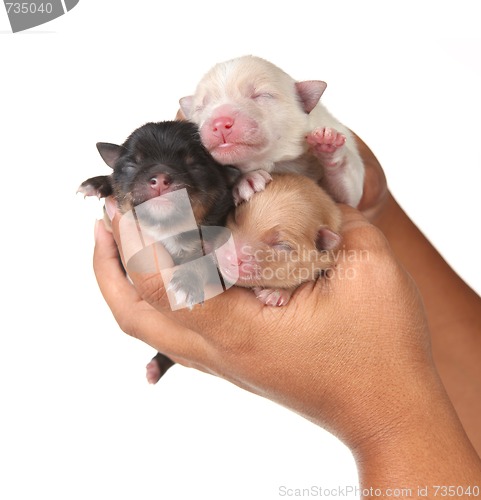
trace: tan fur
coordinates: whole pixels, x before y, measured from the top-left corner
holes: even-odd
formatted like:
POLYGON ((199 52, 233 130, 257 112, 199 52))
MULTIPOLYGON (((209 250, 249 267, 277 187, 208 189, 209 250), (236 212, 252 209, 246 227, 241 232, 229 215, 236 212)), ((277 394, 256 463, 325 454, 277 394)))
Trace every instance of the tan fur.
POLYGON ((302 282, 316 279, 320 272, 333 266, 333 251, 319 251, 316 247, 316 238, 321 227, 326 227, 336 234, 341 227, 341 216, 339 208, 329 195, 313 181, 306 177, 294 174, 274 174, 272 182, 266 186, 265 190, 254 195, 251 200, 238 206, 232 216, 228 219, 227 226, 231 231, 240 257, 249 260, 247 254, 252 255, 250 262, 255 264, 256 270, 262 276, 251 279, 238 281, 237 285, 249 287, 255 286, 286 289, 298 286, 302 282))
POLYGON ((200 223, 204 218, 206 214, 211 207, 213 203, 203 203, 196 197, 192 197, 191 200, 191 204, 194 215, 195 220, 199 222, 200 223))

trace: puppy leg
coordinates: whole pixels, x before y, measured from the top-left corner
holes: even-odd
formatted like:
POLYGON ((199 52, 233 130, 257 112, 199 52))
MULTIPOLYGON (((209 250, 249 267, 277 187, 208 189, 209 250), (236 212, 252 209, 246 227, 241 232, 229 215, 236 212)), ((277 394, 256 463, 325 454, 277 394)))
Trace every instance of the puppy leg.
POLYGON ((312 153, 319 159, 323 167, 323 175, 322 184, 336 201, 356 207, 361 199, 363 186, 364 169, 359 155, 350 149, 345 135, 332 128, 326 127, 314 129, 307 137, 307 141, 311 148, 312 153))
POLYGON ((239 179, 237 180, 233 190, 234 201, 236 206, 242 202, 247 201, 257 192, 263 191, 268 183, 271 182, 272 178, 268 172, 264 170, 255 170, 241 175, 239 179))
POLYGON ((253 290, 256 296, 256 298, 266 305, 273 306, 283 306, 288 303, 293 292, 292 290, 282 289, 274 289, 268 288, 254 287, 253 290))
POLYGON ((146 369, 146 376, 148 383, 153 384, 157 383, 160 379, 167 371, 169 368, 175 364, 172 360, 164 355, 158 352, 154 358, 147 364, 146 369))

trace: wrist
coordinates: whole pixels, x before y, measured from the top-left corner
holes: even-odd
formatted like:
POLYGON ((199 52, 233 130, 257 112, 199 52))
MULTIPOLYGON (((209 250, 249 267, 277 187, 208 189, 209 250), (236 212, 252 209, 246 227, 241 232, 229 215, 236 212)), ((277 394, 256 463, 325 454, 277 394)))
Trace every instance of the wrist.
POLYGON ((412 381, 412 386, 406 389, 397 402, 396 413, 386 412, 380 418, 372 420, 371 433, 365 432, 351 448, 358 465, 361 485, 365 487, 394 488, 411 488, 414 493, 419 486, 450 485, 472 486, 481 484, 481 462, 468 439, 452 405, 434 369, 412 381))

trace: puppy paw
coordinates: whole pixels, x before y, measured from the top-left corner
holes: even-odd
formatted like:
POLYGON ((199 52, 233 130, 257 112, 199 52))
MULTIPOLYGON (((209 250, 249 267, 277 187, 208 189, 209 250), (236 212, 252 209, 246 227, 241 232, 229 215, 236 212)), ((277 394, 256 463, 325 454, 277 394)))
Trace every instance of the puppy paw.
POLYGON ((288 290, 284 289, 275 289, 255 287, 253 290, 256 295, 256 298, 266 305, 271 306, 276 306, 278 307, 286 305, 289 301, 292 294, 292 292, 288 290))
POLYGON ((343 134, 332 128, 326 127, 321 128, 317 128, 307 135, 306 139, 315 155, 319 157, 322 160, 330 157, 334 153, 345 144, 346 138, 343 134))
POLYGON ((110 196, 113 192, 110 176, 96 176, 88 179, 81 184, 76 192, 84 195, 84 197, 91 196, 96 196, 99 198, 104 198, 110 196))
POLYGON ((176 305, 184 305, 190 309, 192 309, 194 305, 203 303, 204 299, 204 290, 203 281, 199 275, 193 270, 179 268, 173 275, 167 287, 167 291, 172 292, 175 299, 176 305))
POLYGON ((233 188, 233 195, 236 206, 244 201, 248 201, 255 193, 263 191, 268 183, 272 181, 271 175, 266 170, 256 170, 242 175, 233 188))

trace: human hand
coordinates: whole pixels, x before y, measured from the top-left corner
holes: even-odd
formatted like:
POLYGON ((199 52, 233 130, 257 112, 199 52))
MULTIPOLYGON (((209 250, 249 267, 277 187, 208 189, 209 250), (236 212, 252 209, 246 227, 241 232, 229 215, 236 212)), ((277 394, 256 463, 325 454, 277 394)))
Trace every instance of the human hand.
MULTIPOLYGON (((264 308, 249 290, 234 288, 191 311, 170 311, 159 274, 131 273, 136 288, 129 283, 119 266, 117 246, 111 234, 98 224, 94 264, 100 287, 122 329, 149 344, 179 363, 220 376, 246 389, 281 403, 329 430, 342 439, 353 451, 359 467, 361 485, 426 484, 479 484, 481 465, 460 424, 432 363, 424 311, 415 285, 393 255, 383 235, 354 210, 345 207, 344 242, 343 255, 333 276, 300 287, 287 308, 264 308)), ((365 192, 359 208, 384 230, 393 224, 385 221, 396 216, 381 167, 368 148, 361 141, 360 148, 366 167, 365 192)), ((398 213, 396 226, 404 242, 421 239, 417 233, 406 239, 398 213)), ((113 219, 114 235, 119 239, 117 214, 113 219)), ((387 237, 391 245, 399 240, 396 233, 387 237)), ((396 244, 397 256, 405 256, 396 244)))
MULTIPOLYGON (((235 287, 191 311, 183 310, 172 312, 169 307, 161 277, 158 273, 134 271, 124 262, 135 287, 125 277, 118 263, 117 245, 101 223, 98 227, 94 264, 99 285, 121 328, 128 333, 142 340, 179 363, 220 376, 238 385, 282 404, 327 428, 353 446, 358 446, 380 426, 389 427, 398 416, 399 394, 407 395, 405 389, 432 369, 429 354, 426 325, 421 302, 414 284, 393 257, 383 236, 356 211, 345 206, 343 234, 344 246, 332 276, 304 285, 294 294, 288 307, 274 308, 262 306, 251 291, 235 287)), ((111 223, 122 252, 118 226, 120 216, 116 215, 111 223)), ((415 395, 408 394, 409 405, 415 395)))
POLYGON ((388 197, 388 188, 385 174, 381 165, 369 147, 355 134, 353 134, 365 167, 365 172, 363 194, 358 208, 369 221, 375 222, 383 211, 385 207, 388 197))

